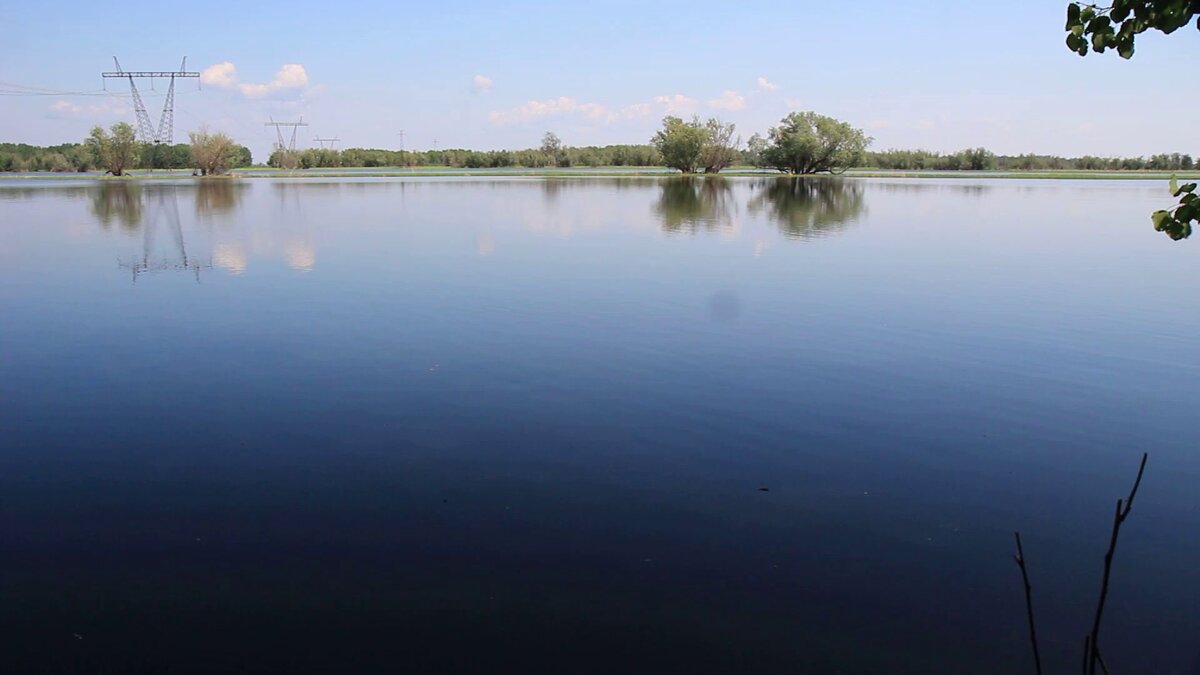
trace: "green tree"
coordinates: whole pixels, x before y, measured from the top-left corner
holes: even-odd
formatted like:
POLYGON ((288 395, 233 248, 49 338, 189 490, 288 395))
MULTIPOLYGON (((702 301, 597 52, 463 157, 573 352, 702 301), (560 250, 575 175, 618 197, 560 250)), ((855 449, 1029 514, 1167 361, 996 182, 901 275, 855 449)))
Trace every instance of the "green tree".
POLYGON ((686 174, 695 173, 700 161, 701 153, 709 139, 710 133, 700 122, 698 118, 688 121, 672 116, 663 118, 663 126, 650 141, 658 150, 666 166, 677 169, 686 174))
POLYGON ((122 176, 136 164, 139 149, 134 128, 129 123, 121 122, 111 126, 111 134, 99 126, 94 127, 85 142, 94 157, 96 164, 115 176, 122 176))
MULTIPOLYGON (((1114 48, 1122 58, 1129 59, 1134 55, 1136 35, 1152 29, 1168 34, 1187 25, 1196 16, 1196 28, 1200 31, 1200 0, 1113 0, 1110 7, 1101 7, 1090 3, 1072 2, 1067 6, 1066 43, 1069 49, 1085 57, 1090 50, 1100 53, 1114 48)), ((1200 204, 1195 193, 1196 183, 1190 183, 1181 187, 1172 179, 1171 194, 1181 200, 1172 210, 1157 210, 1150 216, 1156 230, 1164 232, 1174 240, 1186 238, 1192 233, 1192 221, 1200 222, 1200 204)))
POLYGON ((739 147, 741 143, 739 137, 735 137, 735 124, 727 123, 715 118, 707 120, 704 126, 707 136, 699 158, 699 165, 704 168, 705 173, 717 173, 731 165, 740 157, 739 147))
POLYGON ((46 156, 46 165, 45 169, 54 172, 67 172, 73 169, 72 165, 65 155, 55 152, 46 156))
POLYGON ((210 176, 225 174, 234 165, 238 147, 228 135, 220 132, 210 132, 204 128, 199 131, 189 133, 191 161, 200 170, 202 175, 210 176))
MULTIPOLYGON (((300 151, 295 151, 282 147, 276 147, 272 152, 268 160, 268 166, 281 169, 292 170, 300 167, 300 151)), ((367 162, 364 166, 371 167, 384 165, 367 162)), ((399 159, 392 165, 401 166, 399 159)))
POLYGON ((566 160, 563 146, 560 138, 552 132, 547 131, 543 137, 540 149, 542 154, 545 158, 546 164, 557 166, 569 166, 570 162, 566 160))
POLYGON ((246 146, 238 145, 234 156, 233 167, 236 168, 248 167, 252 165, 253 160, 251 151, 246 146))
POLYGON ((791 174, 840 173, 860 162, 864 156, 865 150, 872 140, 860 130, 845 122, 811 112, 793 112, 781 120, 780 126, 770 128, 768 136, 770 143, 763 154, 766 165, 791 174))
POLYGON ((748 162, 755 167, 763 168, 767 166, 765 162, 766 152, 769 146, 768 142, 760 133, 755 133, 750 138, 747 144, 746 157, 748 162))

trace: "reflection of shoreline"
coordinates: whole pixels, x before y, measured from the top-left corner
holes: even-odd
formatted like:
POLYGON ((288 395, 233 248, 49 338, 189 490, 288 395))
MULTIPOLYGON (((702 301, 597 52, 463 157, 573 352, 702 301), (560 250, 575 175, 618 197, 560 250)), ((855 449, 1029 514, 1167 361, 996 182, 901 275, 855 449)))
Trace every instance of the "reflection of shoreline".
POLYGON ((200 268, 216 267, 234 275, 246 274, 254 256, 281 257, 291 269, 301 272, 313 271, 316 263, 316 252, 304 225, 294 225, 304 217, 297 203, 297 214, 286 221, 279 232, 248 227, 249 222, 236 220, 249 185, 237 180, 214 178, 199 180, 182 185, 170 183, 107 182, 99 184, 88 190, 91 200, 91 211, 103 229, 110 230, 115 223, 127 233, 141 233, 143 238, 142 252, 135 258, 128 258, 121 265, 134 270, 134 274, 171 269, 197 270, 197 261, 207 257, 196 252, 211 251, 210 262, 200 268), (190 192, 193 200, 193 217, 189 223, 181 220, 177 197, 190 192))
MULTIPOLYGON (((407 191, 419 205, 437 191, 446 193, 436 198, 454 203, 468 197, 490 211, 485 230, 475 236, 474 254, 486 258, 502 248, 502 233, 495 227, 515 215, 525 229, 569 237, 579 231, 638 225, 659 233, 715 234, 724 239, 737 239, 752 232, 757 256, 777 237, 800 239, 828 236, 858 221, 865 213, 865 183, 847 178, 770 176, 759 177, 690 176, 604 179, 442 182, 420 187, 400 182, 385 187, 407 191), (541 198, 527 195, 532 188, 541 198)), ((298 183, 282 181, 261 190, 238 180, 212 179, 186 185, 114 183, 95 186, 92 212, 107 229, 116 225, 124 230, 141 231, 151 194, 192 192, 193 210, 184 212, 183 228, 197 251, 212 258, 213 266, 234 275, 245 275, 255 266, 280 260, 297 273, 315 271, 317 254, 308 222, 316 206, 376 199, 378 183, 298 183), (255 188, 257 219, 246 216, 245 197, 255 188)), ((448 210, 445 217, 465 216, 461 207, 448 210)))

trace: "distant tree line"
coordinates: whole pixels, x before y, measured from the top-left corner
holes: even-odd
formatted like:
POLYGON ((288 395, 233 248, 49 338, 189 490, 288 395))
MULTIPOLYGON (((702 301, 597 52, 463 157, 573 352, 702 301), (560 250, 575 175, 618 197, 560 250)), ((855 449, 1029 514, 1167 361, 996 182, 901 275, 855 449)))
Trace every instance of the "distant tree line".
MULTIPOLYGON (((26 144, 0 143, 0 172, 85 172, 104 168, 96 157, 96 149, 85 143, 69 143, 51 146, 35 146, 26 144)), ((188 143, 155 145, 146 143, 137 143, 134 162, 128 169, 200 169, 192 156, 192 145, 188 143)), ((232 167, 246 167, 252 164, 251 150, 238 144, 234 149, 232 167)))
MULTIPOLYGON (((414 167, 418 166, 478 169, 514 167, 529 168, 568 167, 651 167, 663 165, 661 156, 652 145, 610 145, 603 146, 566 147, 484 151, 456 148, 423 151, 352 148, 342 150, 308 149, 295 151, 295 164, 300 168, 365 167, 414 167)), ((287 152, 276 149, 270 156, 267 165, 278 168, 286 167, 287 152)))
POLYGON ((1149 157, 1103 157, 1087 155, 1080 157, 1068 158, 1051 155, 1026 154, 1018 155, 997 155, 983 148, 974 148, 951 153, 943 153, 921 150, 891 150, 864 153, 863 167, 893 170, 925 170, 948 171, 972 170, 1027 171, 1067 170, 1134 170, 1185 171, 1200 168, 1191 155, 1178 153, 1153 155, 1149 157))
MULTIPOLYGON (((422 151, 353 148, 341 150, 309 149, 295 151, 295 166, 304 169, 346 167, 437 167, 479 169, 495 168, 648 167, 670 166, 656 144, 566 147, 554 137, 544 140, 542 147, 519 150, 479 151, 459 148, 422 151)), ((1200 161, 1185 153, 1158 154, 1147 157, 1105 157, 1089 155, 1074 157, 1036 154, 998 155, 982 147, 948 153, 920 150, 863 151, 853 167, 911 171, 955 171, 978 170, 1013 171, 1088 170, 1127 171, 1200 171, 1200 161)), ((668 145, 669 152, 682 152, 683 163, 695 162, 688 170, 719 170, 733 165, 773 168, 770 159, 781 165, 789 162, 786 152, 767 153, 772 146, 768 139, 756 134, 745 148, 738 147, 732 126, 715 120, 685 122, 674 117, 671 130, 682 133, 679 141, 668 145)), ((83 172, 102 168, 87 143, 69 143, 46 147, 0 142, 0 172, 50 171, 55 172, 83 172)), ((200 169, 191 143, 155 145, 139 144, 133 169, 200 169)), ((234 144, 228 168, 250 167, 253 158, 248 147, 234 144)), ((277 150, 269 157, 268 165, 281 168, 283 154, 277 150)), ((775 130, 778 138, 782 132, 796 125, 782 125, 775 130)))

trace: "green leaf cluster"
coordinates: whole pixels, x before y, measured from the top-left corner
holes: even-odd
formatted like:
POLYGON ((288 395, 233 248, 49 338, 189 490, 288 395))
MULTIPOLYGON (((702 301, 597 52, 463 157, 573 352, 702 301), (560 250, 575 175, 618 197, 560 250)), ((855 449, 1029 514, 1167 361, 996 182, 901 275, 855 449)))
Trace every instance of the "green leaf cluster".
POLYGON ((1200 31, 1200 0, 1114 0, 1109 8, 1081 2, 1071 2, 1067 8, 1067 19, 1065 27, 1067 48, 1084 57, 1091 51, 1102 53, 1109 49, 1115 50, 1122 58, 1129 59, 1134 55, 1136 35, 1152 29, 1168 34, 1187 25, 1196 17, 1195 27, 1200 31))
POLYGON ((1200 197, 1195 193, 1198 184, 1193 182, 1182 185, 1173 177, 1170 183, 1170 189, 1173 196, 1180 199, 1179 204, 1171 210, 1163 210, 1155 211, 1151 217, 1155 230, 1166 233, 1173 240, 1185 239, 1191 235, 1193 230, 1192 222, 1200 223, 1200 197))

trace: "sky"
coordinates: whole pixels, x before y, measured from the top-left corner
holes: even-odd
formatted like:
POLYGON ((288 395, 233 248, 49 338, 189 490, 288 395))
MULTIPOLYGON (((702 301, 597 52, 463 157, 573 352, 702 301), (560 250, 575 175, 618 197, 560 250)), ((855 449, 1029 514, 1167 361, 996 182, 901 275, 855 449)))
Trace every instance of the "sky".
MULTIPOLYGON (((998 4, 962 0, 777 2, 642 1, 542 2, 223 2, 161 3, 27 2, 0 0, 6 39, 0 41, 0 141, 50 144, 82 140, 92 125, 134 120, 127 82, 100 79, 116 55, 125 70, 176 69, 182 58, 203 76, 176 84, 175 141, 200 128, 227 132, 263 160, 276 137, 267 120, 308 122, 297 134, 297 147, 317 147, 316 137, 339 138, 338 147, 498 149, 536 147, 547 130, 571 145, 647 142, 665 115, 719 117, 735 124, 743 139, 765 131, 792 110, 811 110, 847 121, 874 137, 873 149, 914 148, 943 151, 982 146, 1002 154, 1143 155, 1169 151, 1200 155, 1200 136, 1186 131, 1200 103, 1200 89, 1186 85, 1200 58, 1200 33, 1190 26, 1169 37, 1150 32, 1138 37, 1137 54, 1128 62, 1111 53, 1080 58, 1063 45, 1066 0, 1011 0, 998 4)), ((152 120, 158 122, 166 82, 138 82, 152 120)))

